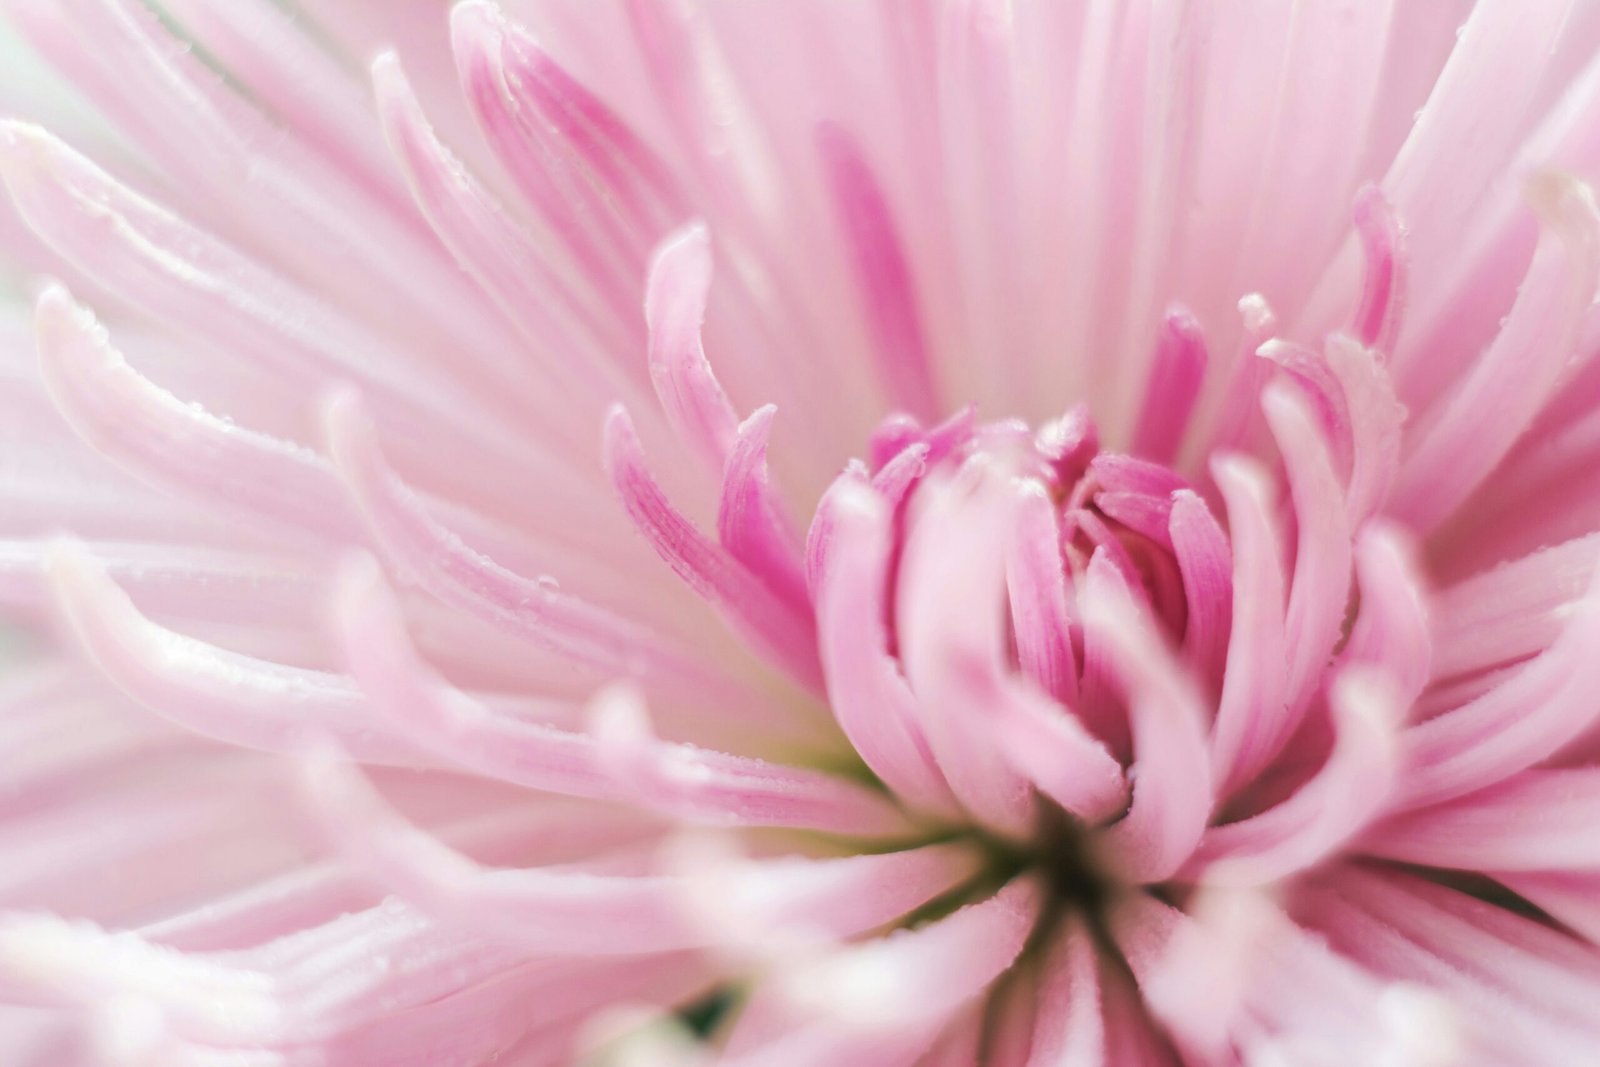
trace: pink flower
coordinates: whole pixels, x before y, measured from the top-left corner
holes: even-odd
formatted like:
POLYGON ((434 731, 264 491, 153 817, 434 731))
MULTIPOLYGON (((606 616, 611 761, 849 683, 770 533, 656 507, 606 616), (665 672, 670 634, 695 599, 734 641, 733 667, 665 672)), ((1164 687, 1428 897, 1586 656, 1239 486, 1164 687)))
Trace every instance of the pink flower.
POLYGON ((598 1062, 690 1065, 1566 1065, 1600 1061, 1600 318, 1600 213, 1584 176, 1600 173, 1600 7, 1540 0, 1433 3, 520 1, 513 20, 483 1, 310 0, 85 0, 14 0, 9 17, 90 108, 27 74, 0 75, 3 278, 39 280, 33 323, 1 317, 0 594, 20 634, 0 702, 0 1062, 21 1067, 468 1067, 598 1062), (369 89, 350 66, 380 49, 369 89))

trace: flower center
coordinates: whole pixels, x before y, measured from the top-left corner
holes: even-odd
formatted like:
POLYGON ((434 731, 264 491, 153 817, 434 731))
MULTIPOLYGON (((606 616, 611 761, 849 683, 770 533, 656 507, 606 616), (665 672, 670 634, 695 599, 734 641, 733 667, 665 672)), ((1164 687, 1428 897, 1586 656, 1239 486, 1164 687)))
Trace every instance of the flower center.
MULTIPOLYGON (((1115 885, 1164 880, 1117 859, 1145 847, 1128 841, 1143 831, 1132 807, 1133 754, 1150 750, 1151 686, 1140 674, 1174 678, 1179 654, 1199 677, 1218 678, 1228 623, 1227 540, 1192 486, 1168 467, 1101 449, 1093 421, 1079 408, 1036 430, 1013 420, 978 424, 969 410, 929 429, 898 416, 882 425, 869 442, 867 461, 850 465, 825 496, 812 527, 808 553, 823 660, 837 717, 864 760, 903 802, 979 841, 991 858, 989 882, 1029 870, 1047 886, 1053 910, 1096 915, 1115 885)), ((1170 683, 1154 702, 1172 704, 1170 683)))

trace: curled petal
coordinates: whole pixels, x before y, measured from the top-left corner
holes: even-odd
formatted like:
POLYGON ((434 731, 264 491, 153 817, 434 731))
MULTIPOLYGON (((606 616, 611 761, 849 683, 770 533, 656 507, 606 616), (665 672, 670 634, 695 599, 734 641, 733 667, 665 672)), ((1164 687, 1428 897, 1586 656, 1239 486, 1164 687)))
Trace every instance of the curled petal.
POLYGON ((636 528, 645 536, 657 553, 693 590, 722 613, 735 628, 759 644, 768 657, 809 688, 821 692, 822 685, 814 625, 809 611, 783 601, 722 548, 708 539, 672 505, 645 465, 643 450, 625 409, 613 408, 605 428, 605 458, 610 478, 636 528))
POLYGON ((1280 535, 1272 516, 1271 486, 1264 472, 1247 460, 1225 456, 1213 462, 1213 474, 1226 501, 1233 546, 1233 616, 1223 683, 1212 739, 1214 776, 1227 793, 1261 768, 1270 721, 1279 717, 1286 692, 1284 635, 1284 576, 1281 562, 1280 535))
MULTIPOLYGON (((532 788, 573 795, 640 803, 673 817, 719 825, 796 826, 851 835, 882 836, 904 833, 908 824, 885 798, 860 786, 811 771, 793 769, 650 738, 630 739, 558 729, 501 715, 446 683, 423 663, 410 642, 392 598, 371 566, 356 565, 345 573, 336 615, 350 669, 379 711, 420 744, 477 773, 532 788), (636 781, 616 774, 618 763, 629 763, 639 776, 636 781)), ((609 726, 623 725, 616 715, 643 715, 627 690, 613 690, 602 696, 599 711, 610 711, 609 726)))
MULTIPOLYGON (((534 241, 477 180, 439 143, 394 53, 383 53, 372 64, 372 77, 380 123, 420 209, 447 248, 519 328, 542 348, 559 352, 587 340, 626 346, 631 340, 603 316, 594 313, 567 283, 534 241)), ((605 396, 628 382, 607 359, 543 359, 548 372, 605 396)))
POLYGON ((122 465, 147 478, 236 507, 255 515, 336 540, 350 540, 359 528, 330 468, 309 449, 245 429, 184 403, 139 375, 110 343, 106 330, 61 287, 51 286, 40 296, 37 308, 37 329, 45 383, 54 402, 79 435, 122 465))
POLYGON ((1142 625, 1136 608, 1117 596, 1090 597, 1085 606, 1086 616, 1104 638, 1119 683, 1129 702, 1135 761, 1130 775, 1133 781, 1131 802, 1125 816, 1102 832, 1107 854, 1126 878, 1139 883, 1161 882, 1174 874, 1194 851, 1209 820, 1212 805, 1211 776, 1203 730, 1203 704, 1174 656, 1142 625))
POLYGON ((738 432, 739 419, 714 374, 705 353, 701 334, 712 271, 710 236, 704 222, 694 222, 669 236, 656 251, 648 276, 645 300, 650 375, 659 401, 676 433, 720 471, 727 464, 738 432))
POLYGON ((1182 579, 1187 610, 1184 637, 1185 659, 1198 674, 1215 684, 1220 682, 1227 650, 1233 598, 1232 581, 1233 563, 1229 541, 1202 498, 1191 490, 1179 490, 1172 495, 1168 532, 1182 579))
POLYGON ((1412 545, 1400 530, 1384 522, 1372 521, 1362 529, 1355 546, 1356 568, 1359 582, 1360 610, 1340 658, 1343 663, 1369 664, 1392 680, 1400 709, 1408 709, 1429 682, 1432 650, 1429 610, 1412 545))
POLYGON ((767 465, 767 448, 776 407, 768 405, 757 410, 739 426, 725 466, 718 515, 718 533, 721 546, 776 593, 797 608, 810 605, 798 541, 784 503, 769 481, 767 465))
POLYGON ((243 746, 277 752, 302 752, 319 734, 338 738, 356 759, 422 766, 434 764, 420 749, 388 731, 351 680, 337 674, 285 666, 233 653, 160 627, 139 613, 129 598, 94 561, 76 549, 62 545, 46 564, 59 608, 75 638, 110 680, 135 700, 164 717, 198 733, 243 746))
POLYGON ((494 3, 473 0, 453 6, 450 19, 451 40, 462 86, 486 139, 542 225, 563 243, 580 268, 620 315, 636 299, 637 276, 651 245, 668 226, 678 224, 688 213, 682 194, 666 166, 623 118, 557 63, 532 36, 506 19, 494 3))
MULTIPOLYGON (((426 913, 497 941, 506 940, 544 955, 641 955, 711 944, 714 927, 687 907, 680 875, 614 875, 555 869, 486 869, 400 818, 354 767, 322 759, 308 764, 305 778, 317 812, 343 852, 426 913)), ((971 863, 953 848, 935 848, 831 860, 751 861, 725 873, 727 883, 718 887, 735 913, 757 911, 777 930, 787 926, 826 938, 846 938, 893 920, 971 874, 971 863)))
POLYGON ((1344 394, 1351 419, 1351 459, 1348 483, 1348 515, 1356 522, 1376 512, 1386 502, 1400 462, 1401 430, 1408 414, 1397 398, 1394 385, 1379 350, 1364 346, 1341 334, 1330 335, 1324 346, 1324 356, 1344 394))
POLYGON ((1361 299, 1352 323, 1355 335, 1364 345, 1386 353, 1393 353, 1406 300, 1407 268, 1403 229, 1395 209, 1379 186, 1368 184, 1357 195, 1354 220, 1361 244, 1365 265, 1361 299))
POLYGON ((324 410, 330 453, 355 498, 374 540, 403 573, 448 604, 592 668, 627 675, 640 675, 692 686, 715 685, 687 657, 641 626, 555 589, 552 582, 526 579, 467 546, 426 511, 417 497, 387 466, 369 421, 356 396, 342 393, 329 401, 324 410))
POLYGON ((1492 689, 1468 703, 1412 727, 1402 739, 1406 769, 1397 788, 1396 803, 1407 809, 1438 803, 1490 786, 1548 757, 1582 734, 1595 720, 1600 710, 1592 695, 1600 688, 1600 658, 1593 653, 1600 644, 1600 573, 1596 571, 1583 598, 1574 607, 1563 632, 1549 648, 1492 689))
POLYGON ((1448 515, 1488 475, 1519 439, 1566 369, 1600 281, 1600 218, 1591 189, 1575 178, 1543 173, 1530 186, 1530 195, 1545 227, 1510 314, 1490 346, 1429 422, 1423 423, 1404 465, 1396 495, 1398 513, 1412 524, 1426 529, 1448 515))
POLYGON ((1342 468, 1349 469, 1352 462, 1353 447, 1352 416, 1349 400, 1324 353, 1312 348, 1279 339, 1274 339, 1261 346, 1258 357, 1274 362, 1289 381, 1293 382, 1307 402, 1328 447, 1342 468))
POLYGON ((1037 483, 1018 479, 1011 484, 1011 519, 1006 558, 1006 583, 1019 665, 1047 694, 1070 705, 1077 696, 1077 666, 1071 638, 1075 620, 1071 618, 1066 577, 1061 558, 1061 532, 1057 511, 1044 488, 1037 483))
POLYGON ((952 815, 958 808, 925 736, 915 698, 888 647, 886 589, 890 564, 891 537, 889 508, 868 488, 846 477, 838 480, 819 506, 812 533, 814 542, 826 544, 815 585, 820 651, 832 709, 848 739, 870 768, 914 808, 952 815))
POLYGON ((1397 733, 1400 713, 1390 681, 1381 675, 1353 671, 1340 675, 1330 695, 1335 734, 1333 747, 1320 771, 1286 800, 1259 815, 1208 830, 1189 866, 1190 875, 1212 885, 1265 885, 1311 866, 1337 851, 1383 811, 1398 765, 1397 733))
POLYGON ((1026 835, 1033 815, 1031 785, 1005 760, 982 712, 988 698, 1004 686, 1009 669, 1005 652, 1004 501, 994 472, 975 467, 973 480, 959 477, 922 485, 914 502, 900 565, 894 613, 903 664, 917 702, 922 729, 951 789, 972 816, 1004 834, 1026 835))
POLYGON ((22 217, 53 249, 111 292, 196 335, 310 386, 331 375, 348 378, 408 406, 429 409, 428 433, 450 433, 468 408, 451 381, 408 367, 396 367, 393 348, 254 260, 143 197, 39 127, 8 121, 0 125, 0 173, 22 217))
POLYGON ((1344 495, 1333 466, 1326 439, 1318 432, 1303 404, 1291 394, 1269 386, 1263 397, 1263 408, 1284 459, 1295 510, 1298 538, 1285 621, 1285 638, 1288 662, 1285 717, 1272 724, 1274 736, 1261 755, 1270 759, 1294 731, 1327 666, 1345 616, 1351 581, 1351 549, 1344 495))

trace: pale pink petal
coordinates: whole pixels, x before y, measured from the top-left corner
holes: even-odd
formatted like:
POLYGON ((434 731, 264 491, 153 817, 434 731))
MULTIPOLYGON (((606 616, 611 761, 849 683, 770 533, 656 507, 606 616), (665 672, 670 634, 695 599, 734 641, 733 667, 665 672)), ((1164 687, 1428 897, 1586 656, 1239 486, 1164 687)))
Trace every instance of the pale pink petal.
POLYGON ((1401 741, 1405 766, 1394 801, 1402 810, 1437 803, 1492 785, 1546 758, 1583 733, 1600 713, 1591 697, 1600 683, 1600 659, 1591 654, 1600 636, 1600 577, 1599 573, 1574 608, 1561 634, 1546 650, 1495 687, 1472 701, 1411 728, 1401 741))
POLYGON ((52 554, 48 565, 57 603, 76 640, 106 676, 131 697, 166 718, 198 733, 249 747, 293 754, 323 735, 339 738, 360 759, 422 766, 434 762, 419 749, 384 728, 350 678, 334 674, 271 663, 232 653, 160 627, 139 613, 125 593, 81 550, 63 547, 52 554))
POLYGON ((704 224, 697 222, 674 233, 658 248, 651 264, 645 298, 645 316, 649 331, 649 369, 658 399, 676 433, 719 472, 729 460, 740 420, 714 374, 705 353, 701 333, 712 272, 711 238, 704 224))
MULTIPOLYGON (((306 783, 323 822, 343 852, 371 874, 429 914, 495 942, 506 941, 542 955, 640 955, 706 945, 717 935, 685 902, 679 875, 611 875, 559 869, 487 869, 398 818, 353 768, 324 759, 308 766, 306 783)), ((756 913, 778 933, 787 928, 826 938, 848 937, 891 921, 970 875, 972 865, 956 848, 939 848, 817 861, 794 859, 756 862, 725 872, 727 884, 718 886, 733 914, 756 913)))
POLYGON ((1416 428, 1396 489, 1399 513, 1412 524, 1435 523, 1450 513, 1510 450, 1534 413, 1545 403, 1567 364, 1583 318, 1593 302, 1600 279, 1600 220, 1590 188, 1574 178, 1543 174, 1532 182, 1529 195, 1544 224, 1544 233, 1511 313, 1493 342, 1433 416, 1416 428))

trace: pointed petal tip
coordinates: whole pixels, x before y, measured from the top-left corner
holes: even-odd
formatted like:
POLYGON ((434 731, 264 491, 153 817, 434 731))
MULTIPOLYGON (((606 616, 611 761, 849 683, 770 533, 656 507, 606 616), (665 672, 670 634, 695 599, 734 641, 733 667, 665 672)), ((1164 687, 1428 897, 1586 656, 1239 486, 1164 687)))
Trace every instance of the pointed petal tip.
POLYGON ((1200 339, 1202 332, 1201 324, 1193 312, 1185 305, 1179 302, 1173 302, 1164 310, 1164 325, 1168 331, 1188 339, 1200 339))
POLYGON ((0 119, 0 180, 11 181, 13 167, 33 156, 46 146, 50 136, 44 129, 34 124, 11 118, 0 119))
POLYGON ((414 139, 425 135, 431 137, 431 127, 423 111, 398 53, 392 50, 385 50, 375 57, 369 67, 369 76, 380 123, 387 141, 396 149, 402 142, 402 134, 414 139))
POLYGON ((92 312, 78 303, 64 284, 52 279, 41 287, 35 299, 35 309, 36 321, 41 324, 45 322, 58 323, 66 319, 93 320, 92 312))
POLYGON ((778 410, 777 404, 767 403, 756 409, 739 424, 739 433, 743 435, 749 433, 759 433, 764 437, 768 435, 778 410))
POLYGON ((325 448, 335 467, 342 471, 348 471, 365 465, 366 458, 376 452, 378 447, 376 430, 369 412, 359 392, 351 387, 336 387, 327 392, 320 400, 318 407, 325 448))
POLYGON ((450 9, 449 18, 452 41, 459 52, 462 47, 487 45, 498 46, 509 28, 509 23, 499 5, 491 0, 461 0, 450 9))
POLYGON ((1243 453, 1232 451, 1222 451, 1213 455, 1209 463, 1209 468, 1214 479, 1220 483, 1225 481, 1234 483, 1253 482, 1264 485, 1269 479, 1266 470, 1259 461, 1243 453))
POLYGON ((693 303, 697 320, 702 320, 713 273, 713 260, 709 228, 703 220, 695 219, 681 226, 662 240, 652 254, 646 282, 645 315, 647 326, 653 330, 658 328, 663 318, 679 307, 693 303))
POLYGON ((1581 178, 1571 173, 1554 169, 1544 169, 1535 172, 1527 178, 1525 188, 1526 200, 1545 225, 1553 227, 1580 226, 1591 229, 1600 224, 1596 222, 1600 212, 1596 205, 1593 188, 1581 178))
POLYGON ((613 469, 618 460, 629 454, 637 455, 643 451, 630 412, 624 404, 617 403, 610 406, 603 417, 602 438, 604 457, 608 470, 613 469))
POLYGON ((614 742, 622 741, 635 742, 654 736, 643 691, 635 684, 625 680, 620 680, 608 684, 596 691, 590 699, 587 708, 587 717, 591 732, 598 739, 614 742))
POLYGON ((1394 209, 1392 202, 1379 184, 1369 181, 1361 186, 1356 195, 1354 203, 1354 211, 1358 225, 1367 220, 1375 220, 1393 217, 1394 209))
POLYGON ((380 86, 405 81, 403 65, 398 54, 394 49, 384 49, 375 55, 368 67, 374 83, 380 86))

